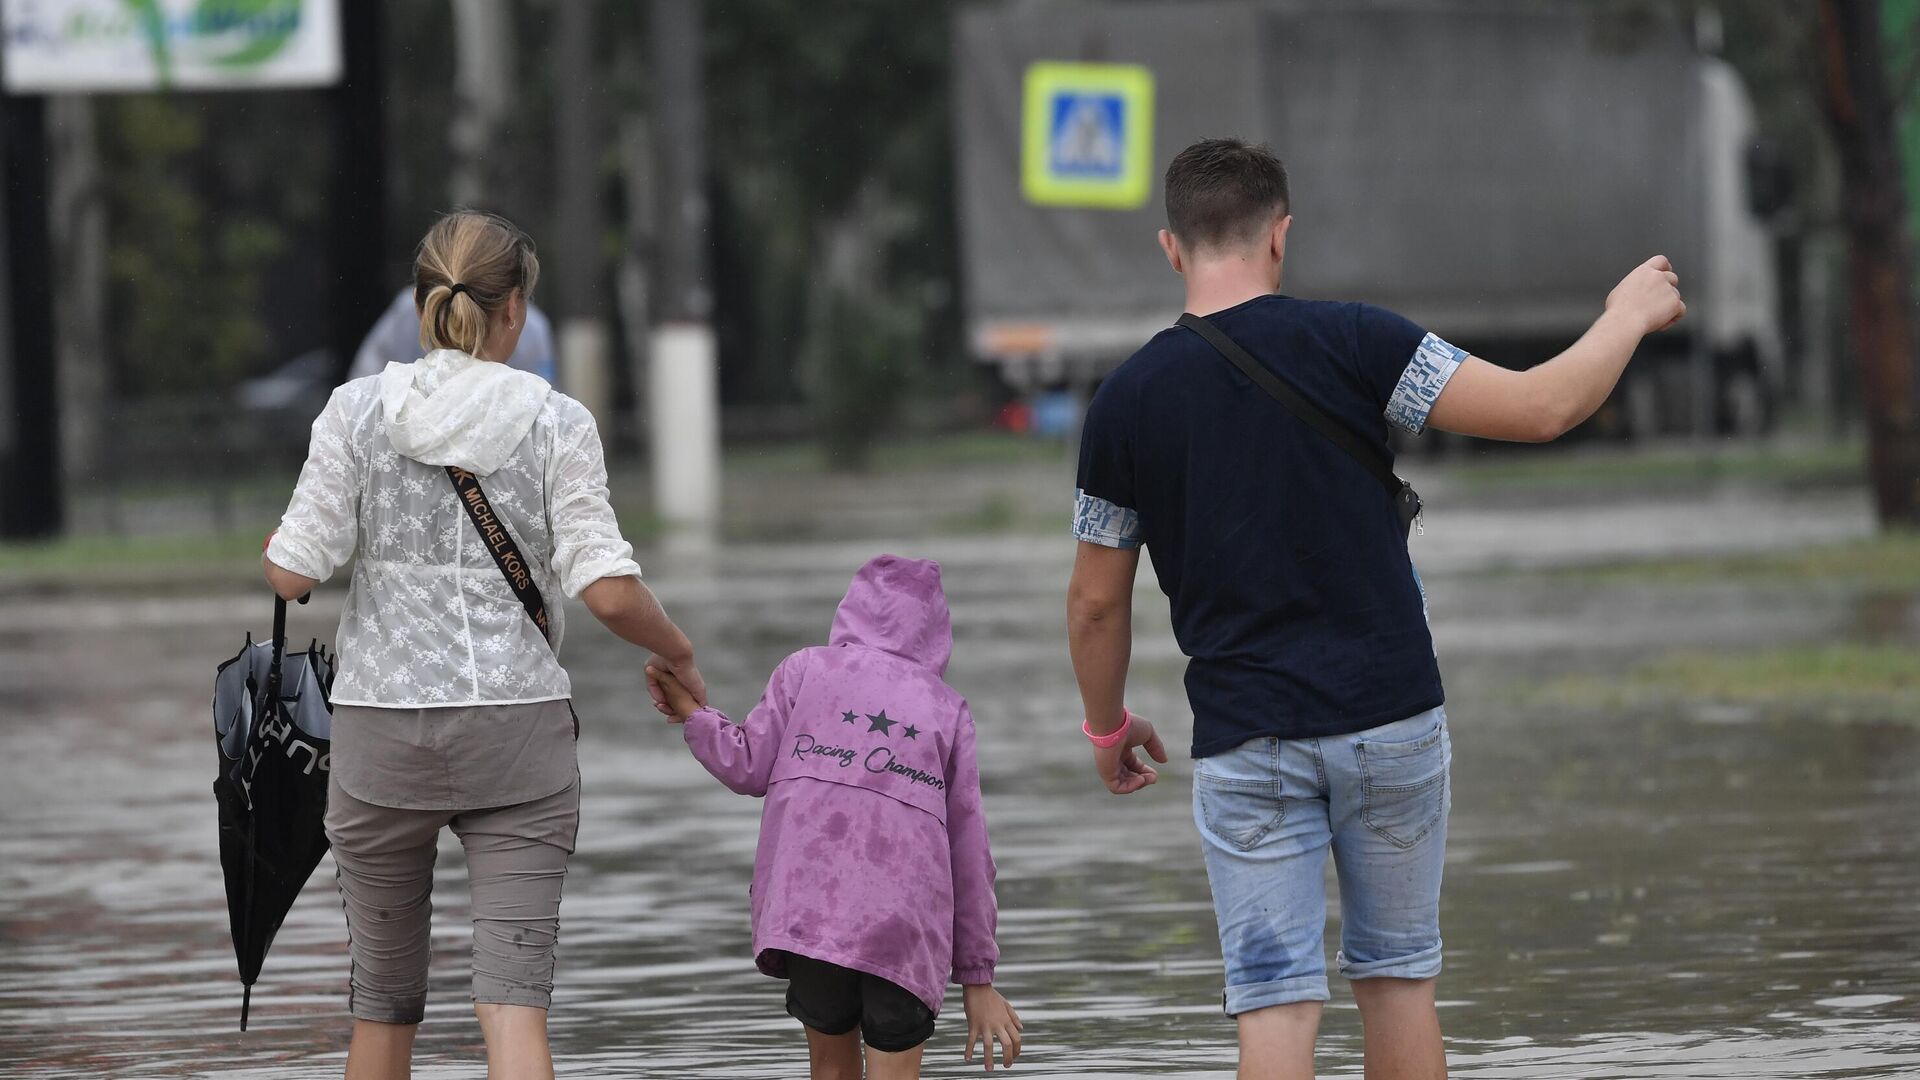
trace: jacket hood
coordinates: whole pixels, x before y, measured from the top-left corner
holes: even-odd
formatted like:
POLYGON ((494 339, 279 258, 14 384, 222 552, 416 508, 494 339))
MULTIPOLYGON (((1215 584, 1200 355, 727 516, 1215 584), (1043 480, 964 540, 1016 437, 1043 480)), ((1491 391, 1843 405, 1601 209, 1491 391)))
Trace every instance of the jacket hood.
POLYGON ((830 645, 860 645, 882 650, 944 675, 952 650, 951 618, 941 581, 939 565, 935 561, 881 554, 858 570, 836 614, 830 639, 830 645))
POLYGON ((552 390, 540 377, 454 350, 437 350, 413 363, 389 363, 380 376, 380 393, 388 438, 397 452, 426 465, 458 467, 483 478, 501 467, 530 431, 552 390))

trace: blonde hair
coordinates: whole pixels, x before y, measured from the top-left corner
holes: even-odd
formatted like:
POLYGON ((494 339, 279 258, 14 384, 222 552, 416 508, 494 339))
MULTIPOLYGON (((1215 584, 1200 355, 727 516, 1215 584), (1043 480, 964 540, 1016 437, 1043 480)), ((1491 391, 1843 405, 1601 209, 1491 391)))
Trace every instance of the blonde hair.
POLYGON ((425 350, 454 349, 476 356, 485 344, 493 317, 504 309, 514 289, 521 290, 524 301, 530 302, 540 269, 532 238, 505 218, 481 211, 455 210, 437 220, 418 246, 414 266, 415 302, 421 316, 420 343, 425 350))

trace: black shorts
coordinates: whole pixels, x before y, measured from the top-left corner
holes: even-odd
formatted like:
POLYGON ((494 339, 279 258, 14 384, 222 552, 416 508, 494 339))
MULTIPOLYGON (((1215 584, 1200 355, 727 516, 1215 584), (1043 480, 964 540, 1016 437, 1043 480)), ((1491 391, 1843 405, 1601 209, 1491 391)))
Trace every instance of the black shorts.
POLYGON ((924 1043, 934 1031, 935 1015, 916 995, 880 977, 789 952, 784 954, 788 977, 787 1011, 804 1025, 823 1034, 839 1036, 859 1028, 866 1045, 882 1052, 897 1053, 908 1051, 924 1043))

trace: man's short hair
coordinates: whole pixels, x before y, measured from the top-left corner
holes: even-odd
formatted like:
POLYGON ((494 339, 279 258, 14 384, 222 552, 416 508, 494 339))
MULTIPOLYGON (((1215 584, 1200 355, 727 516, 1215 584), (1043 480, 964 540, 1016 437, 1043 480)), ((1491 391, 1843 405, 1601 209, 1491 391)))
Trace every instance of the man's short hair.
POLYGON ((1168 229, 1188 249, 1236 246, 1255 240, 1276 218, 1289 212, 1288 178, 1283 163, 1266 147, 1230 137, 1196 141, 1172 159, 1164 176, 1168 229))

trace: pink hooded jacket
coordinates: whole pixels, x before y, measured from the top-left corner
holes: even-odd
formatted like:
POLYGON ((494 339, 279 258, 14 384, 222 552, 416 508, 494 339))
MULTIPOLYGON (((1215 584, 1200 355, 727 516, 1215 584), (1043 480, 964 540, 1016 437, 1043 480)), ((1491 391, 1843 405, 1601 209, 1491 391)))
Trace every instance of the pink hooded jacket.
POLYGON ((972 719, 965 700, 942 680, 952 649, 951 621, 936 562, 882 555, 860 569, 836 614, 829 645, 796 651, 776 669, 760 702, 739 726, 712 708, 696 712, 684 726, 684 737, 698 760, 731 790, 766 798, 752 887, 753 947, 762 972, 784 978, 783 950, 879 976, 906 988, 938 1014, 948 979, 964 984, 990 984, 997 959, 995 873, 983 815, 972 719))

